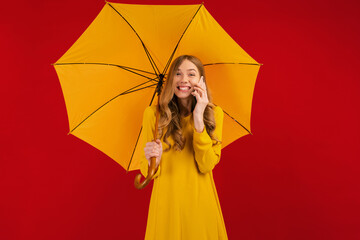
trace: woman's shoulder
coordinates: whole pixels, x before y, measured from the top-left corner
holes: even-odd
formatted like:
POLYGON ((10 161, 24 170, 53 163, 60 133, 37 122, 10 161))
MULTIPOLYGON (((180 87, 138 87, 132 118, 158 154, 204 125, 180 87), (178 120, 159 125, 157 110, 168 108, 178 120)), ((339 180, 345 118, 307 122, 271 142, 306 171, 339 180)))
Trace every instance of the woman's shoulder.
POLYGON ((147 106, 144 111, 144 117, 147 118, 151 118, 156 117, 156 105, 150 105, 152 106, 147 106))
POLYGON ((214 114, 216 116, 223 116, 224 113, 221 107, 217 105, 213 108, 214 114))
POLYGON ((155 113, 156 111, 156 105, 150 105, 152 106, 147 106, 145 109, 145 111, 147 111, 155 113))
MULTIPOLYGON (((144 112, 144 116, 148 117, 146 118, 156 117, 156 105, 153 105, 146 107, 144 112)), ((215 105, 214 109, 213 107, 214 115, 217 116, 223 116, 224 113, 221 107, 217 105, 215 105)))

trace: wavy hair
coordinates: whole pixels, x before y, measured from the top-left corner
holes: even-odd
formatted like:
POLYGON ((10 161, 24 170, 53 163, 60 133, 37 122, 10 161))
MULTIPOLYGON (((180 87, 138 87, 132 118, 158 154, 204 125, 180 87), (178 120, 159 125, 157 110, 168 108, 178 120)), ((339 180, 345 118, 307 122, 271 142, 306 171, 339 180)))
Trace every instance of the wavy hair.
MULTIPOLYGON (((158 137, 160 140, 163 135, 163 140, 169 147, 163 151, 166 152, 172 148, 177 151, 181 151, 185 146, 186 140, 182 133, 182 128, 180 118, 180 109, 178 105, 177 96, 174 94, 173 83, 174 76, 177 70, 184 60, 190 60, 197 68, 206 85, 206 80, 204 68, 202 62, 196 57, 189 55, 182 55, 175 59, 171 64, 165 85, 162 91, 159 102, 160 114, 158 125, 158 137), (168 140, 171 135, 174 141, 173 147, 168 140)), ((214 110, 215 106, 212 102, 212 97, 209 89, 207 86, 207 94, 209 102, 204 112, 204 124, 207 132, 211 138, 211 139, 216 141, 213 145, 221 143, 213 133, 216 127, 216 123, 214 117, 214 110)), ((194 98, 192 98, 191 113, 194 110, 196 103, 194 98)))

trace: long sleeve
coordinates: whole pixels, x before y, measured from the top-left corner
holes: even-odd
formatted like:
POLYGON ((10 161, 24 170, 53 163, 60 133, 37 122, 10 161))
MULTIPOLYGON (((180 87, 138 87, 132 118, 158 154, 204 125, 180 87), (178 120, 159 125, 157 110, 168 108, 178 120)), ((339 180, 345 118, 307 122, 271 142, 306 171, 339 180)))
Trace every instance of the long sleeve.
MULTIPOLYGON (((148 161, 145 156, 144 149, 146 145, 147 142, 151 142, 154 138, 154 134, 153 134, 155 126, 156 116, 155 117, 156 111, 155 112, 156 108, 155 106, 150 106, 145 109, 143 116, 142 130, 142 134, 143 133, 141 141, 141 150, 142 152, 140 162, 140 170, 144 177, 146 177, 148 173, 148 169, 149 165, 148 161)), ((159 166, 157 171, 153 177, 153 179, 159 176, 160 172, 160 166, 159 166)))
MULTIPOLYGON (((196 161, 200 172, 205 173, 210 172, 220 160, 221 152, 221 144, 219 143, 213 146, 212 147, 213 141, 208 134, 206 130, 206 125, 202 133, 198 133, 193 126, 193 144, 195 156, 196 161)), ((222 141, 222 136, 223 118, 224 114, 221 108, 218 105, 214 110, 214 114, 216 125, 216 129, 215 127, 214 133, 218 140, 222 141)))

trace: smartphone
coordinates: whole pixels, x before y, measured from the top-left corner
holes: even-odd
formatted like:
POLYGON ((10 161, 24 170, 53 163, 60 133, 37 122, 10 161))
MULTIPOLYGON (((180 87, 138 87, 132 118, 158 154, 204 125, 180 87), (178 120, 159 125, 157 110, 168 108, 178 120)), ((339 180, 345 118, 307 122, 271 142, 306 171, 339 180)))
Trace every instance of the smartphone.
MULTIPOLYGON (((194 110, 195 107, 197 103, 196 97, 194 96, 193 96, 195 100, 194 103, 192 111, 193 110, 194 110)), ((203 78, 203 77, 202 75, 200 78, 200 82, 203 78)))

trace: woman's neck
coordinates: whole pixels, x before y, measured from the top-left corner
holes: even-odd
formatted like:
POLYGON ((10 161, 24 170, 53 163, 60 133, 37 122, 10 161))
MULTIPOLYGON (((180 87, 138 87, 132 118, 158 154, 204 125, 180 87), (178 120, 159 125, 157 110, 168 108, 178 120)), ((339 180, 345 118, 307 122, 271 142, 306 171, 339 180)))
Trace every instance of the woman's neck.
POLYGON ((179 109, 181 117, 182 116, 189 116, 187 115, 191 114, 191 110, 192 102, 190 98, 185 99, 181 99, 177 98, 178 102, 179 109))

